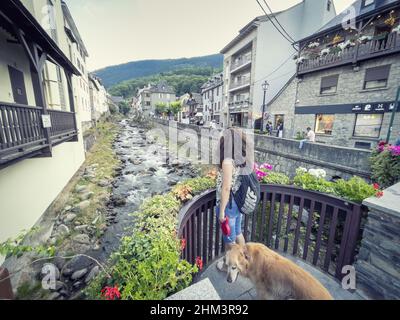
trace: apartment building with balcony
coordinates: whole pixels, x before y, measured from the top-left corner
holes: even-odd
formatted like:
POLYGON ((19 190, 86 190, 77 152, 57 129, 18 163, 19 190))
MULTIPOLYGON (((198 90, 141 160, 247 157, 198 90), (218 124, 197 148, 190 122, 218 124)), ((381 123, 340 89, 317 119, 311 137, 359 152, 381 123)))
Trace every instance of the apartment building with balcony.
POLYGON ((299 57, 297 76, 290 81, 269 106, 269 110, 273 117, 285 118, 285 136, 291 138, 311 127, 316 133, 316 141, 322 143, 366 149, 374 148, 379 141, 386 140, 390 127, 392 127, 390 143, 394 143, 400 132, 400 108, 396 110, 396 97, 400 82, 400 1, 390 0, 359 0, 354 2, 349 9, 356 14, 353 28, 343 28, 342 21, 344 21, 347 10, 332 20, 318 32, 300 41, 301 51, 299 57), (395 120, 391 125, 393 114, 395 120))
POLYGON ((201 88, 202 101, 203 109, 203 119, 206 126, 210 121, 214 121, 218 124, 221 124, 222 119, 221 115, 223 110, 223 74, 221 73, 210 78, 201 88))
POLYGON ((63 189, 84 161, 84 151, 81 124, 76 115, 75 95, 73 85, 73 77, 80 77, 82 74, 69 59, 62 4, 60 0, 45 1, 37 0, 10 0, 1 2, 0 7, 0 105, 0 213, 1 226, 0 242, 16 235, 22 230, 31 228, 63 189))
POLYGON ((220 51, 224 56, 224 95, 223 122, 230 125, 252 128, 255 120, 261 117, 263 98, 262 82, 266 80, 271 84, 266 97, 268 103, 296 72, 296 65, 291 57, 295 55, 296 51, 291 44, 281 36, 270 21, 276 17, 284 28, 295 40, 299 40, 315 32, 333 18, 336 14, 334 5, 331 0, 303 0, 298 4, 286 10, 266 16, 260 16, 256 18, 239 31, 239 35, 220 51))
POLYGON ((67 44, 67 48, 62 48, 70 60, 80 72, 82 75, 73 77, 73 84, 75 104, 78 118, 82 125, 83 132, 92 127, 92 111, 90 103, 89 73, 87 66, 87 60, 89 56, 88 52, 77 27, 69 10, 65 2, 61 0, 61 5, 64 18, 64 31, 66 35, 67 44))

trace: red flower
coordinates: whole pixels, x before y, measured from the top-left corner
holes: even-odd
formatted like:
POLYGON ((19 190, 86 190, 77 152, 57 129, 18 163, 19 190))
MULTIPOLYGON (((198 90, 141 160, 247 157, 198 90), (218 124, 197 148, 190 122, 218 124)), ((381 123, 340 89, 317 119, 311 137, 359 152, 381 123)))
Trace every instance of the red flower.
POLYGON ((379 190, 380 189, 380 185, 378 183, 374 183, 373 186, 375 190, 379 190))
POLYGON ((383 197, 383 192, 382 191, 378 191, 376 194, 376 197, 379 198, 383 197))
POLYGON ((181 239, 181 251, 183 251, 186 247, 186 240, 185 239, 181 239))
POLYGON ((200 271, 203 269, 203 262, 201 258, 202 257, 197 257, 196 260, 196 264, 200 271))
POLYGON ((107 286, 101 290, 101 296, 107 300, 114 300, 122 298, 117 285, 113 287, 109 287, 107 286))

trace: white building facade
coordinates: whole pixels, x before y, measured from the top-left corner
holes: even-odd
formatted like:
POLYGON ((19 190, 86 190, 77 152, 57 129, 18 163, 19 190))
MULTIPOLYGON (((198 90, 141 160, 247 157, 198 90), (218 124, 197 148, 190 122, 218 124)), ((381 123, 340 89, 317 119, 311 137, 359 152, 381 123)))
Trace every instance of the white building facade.
POLYGON ((294 59, 296 51, 290 42, 283 38, 270 21, 275 16, 286 31, 296 41, 315 32, 337 15, 332 0, 303 0, 302 2, 284 11, 278 12, 273 15, 257 17, 242 29, 237 37, 230 42, 221 52, 224 56, 224 94, 223 123, 230 125, 253 128, 255 120, 261 117, 263 101, 263 94, 262 83, 267 80, 270 86, 266 94, 266 102, 270 101, 281 89, 296 72, 296 65, 294 59))
POLYGON ((203 111, 204 115, 203 117, 205 124, 208 125, 212 120, 217 124, 222 124, 222 119, 221 115, 223 108, 223 83, 223 73, 212 76, 201 88, 203 111))

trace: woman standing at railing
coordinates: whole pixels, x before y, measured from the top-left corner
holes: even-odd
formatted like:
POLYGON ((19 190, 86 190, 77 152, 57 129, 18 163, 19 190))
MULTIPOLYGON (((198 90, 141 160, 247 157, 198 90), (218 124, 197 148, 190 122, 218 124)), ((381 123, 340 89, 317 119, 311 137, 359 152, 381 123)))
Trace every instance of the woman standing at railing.
MULTIPOLYGON (((242 191, 241 185, 246 183, 250 180, 242 178, 252 175, 254 161, 254 151, 253 144, 249 136, 245 134, 242 130, 234 128, 229 128, 223 132, 219 145, 219 170, 217 180, 217 207, 216 211, 221 225, 225 249, 228 250, 236 243, 240 245, 245 245, 245 240, 242 233, 242 216, 243 206, 239 210, 236 194, 242 191)), ((217 264, 217 268, 221 271, 226 271, 225 261, 222 258, 217 264)), ((246 204, 250 201, 246 197, 246 204)), ((255 198, 259 197, 259 195, 255 195, 255 198)), ((239 203, 239 206, 243 205, 239 203)))

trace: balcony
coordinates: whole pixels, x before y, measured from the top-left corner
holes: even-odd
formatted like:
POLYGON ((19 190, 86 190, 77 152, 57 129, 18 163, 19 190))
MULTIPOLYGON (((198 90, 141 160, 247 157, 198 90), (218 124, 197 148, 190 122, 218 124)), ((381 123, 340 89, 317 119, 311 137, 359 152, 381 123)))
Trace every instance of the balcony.
POLYGON ((239 72, 240 71, 251 65, 252 61, 252 56, 250 55, 248 56, 243 56, 240 60, 236 62, 231 65, 231 73, 239 72))
POLYGON ((0 168, 19 160, 31 157, 44 155, 46 150, 56 145, 69 140, 76 141, 77 135, 75 113, 71 112, 52 110, 47 110, 51 120, 51 128, 47 129, 44 128, 42 122, 43 109, 38 107, 6 103, 0 102, 0 168))
POLYGON ((248 111, 247 110, 251 105, 251 104, 249 100, 242 100, 244 101, 240 101, 232 102, 228 104, 230 113, 231 112, 239 112, 244 110, 248 111))
POLYGON ((392 32, 385 38, 372 40, 365 43, 360 43, 336 53, 331 53, 313 58, 309 59, 306 58, 298 64, 298 75, 306 74, 308 73, 349 64, 355 64, 358 62, 386 55, 400 52, 400 33, 392 32))
POLYGON ((239 90, 244 89, 250 86, 251 82, 250 77, 242 79, 232 82, 232 84, 230 86, 229 92, 231 92, 239 90))

